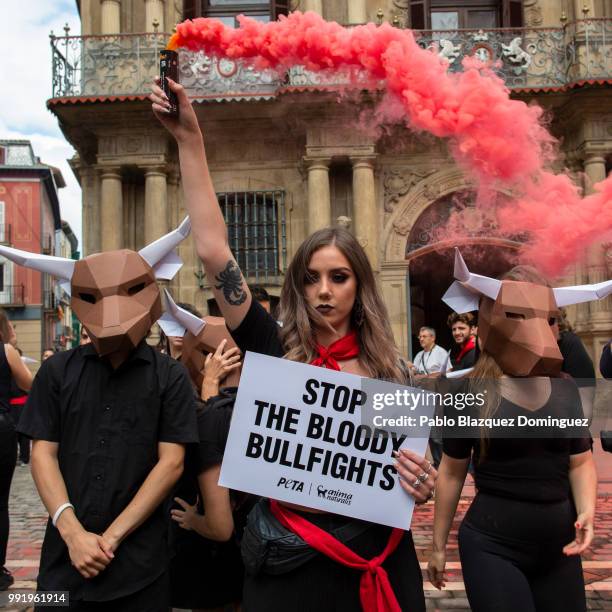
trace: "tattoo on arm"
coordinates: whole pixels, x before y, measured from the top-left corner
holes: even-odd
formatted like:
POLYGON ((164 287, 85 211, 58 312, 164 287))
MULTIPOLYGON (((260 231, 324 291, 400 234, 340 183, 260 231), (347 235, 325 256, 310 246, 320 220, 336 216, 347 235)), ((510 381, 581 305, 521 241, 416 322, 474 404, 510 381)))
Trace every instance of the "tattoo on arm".
POLYGON ((230 305, 237 306, 245 302, 247 294, 243 287, 242 275, 239 267, 232 259, 227 264, 225 269, 216 276, 215 280, 220 283, 214 287, 218 290, 222 290, 225 299, 230 305))

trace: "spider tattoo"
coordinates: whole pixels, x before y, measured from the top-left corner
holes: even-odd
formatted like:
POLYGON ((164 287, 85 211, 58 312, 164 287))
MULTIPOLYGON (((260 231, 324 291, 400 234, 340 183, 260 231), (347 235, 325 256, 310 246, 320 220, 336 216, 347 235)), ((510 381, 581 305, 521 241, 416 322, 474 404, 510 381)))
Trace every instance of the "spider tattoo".
POLYGON ((242 277, 240 269, 234 261, 230 260, 223 271, 218 274, 214 279, 221 284, 214 286, 218 290, 222 290, 225 300, 231 305, 237 306, 245 302, 247 295, 242 286, 242 277))

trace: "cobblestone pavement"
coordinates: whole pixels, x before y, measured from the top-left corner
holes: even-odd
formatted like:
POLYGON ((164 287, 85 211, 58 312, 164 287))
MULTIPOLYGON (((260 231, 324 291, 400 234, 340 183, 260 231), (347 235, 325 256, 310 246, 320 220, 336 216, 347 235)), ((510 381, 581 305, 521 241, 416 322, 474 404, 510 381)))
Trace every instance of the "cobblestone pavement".
MULTIPOLYGON (((10 498, 11 529, 7 557, 7 566, 16 579, 12 589, 34 589, 41 547, 47 516, 37 494, 27 466, 16 467, 10 498)), ((612 610, 612 456, 598 451, 596 455, 600 481, 596 520, 596 534, 594 545, 582 558, 588 599, 588 609, 593 610, 612 610)), ((449 556, 448 571, 453 574, 446 589, 442 591, 436 590, 427 579, 426 570, 427 550, 430 545, 433 520, 433 503, 416 508, 413 524, 413 535, 423 573, 428 610, 466 612, 470 611, 463 584, 458 556, 456 536, 459 524, 469 505, 473 492, 473 485, 466 485, 454 524, 449 543, 449 556)), ((9 610, 26 610, 26 606, 9 610)))

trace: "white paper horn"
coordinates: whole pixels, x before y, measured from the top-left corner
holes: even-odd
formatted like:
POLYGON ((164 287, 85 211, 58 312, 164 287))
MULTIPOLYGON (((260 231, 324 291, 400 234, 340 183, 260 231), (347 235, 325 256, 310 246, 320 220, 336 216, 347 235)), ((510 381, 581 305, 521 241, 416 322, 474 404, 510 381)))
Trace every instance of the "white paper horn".
POLYGON ((167 289, 164 289, 166 300, 166 312, 162 316, 158 322, 167 336, 183 336, 186 330, 197 336, 201 332, 205 325, 205 321, 197 316, 178 306, 174 301, 167 289), (167 332, 166 328, 171 329, 172 333, 167 332), (182 333, 178 333, 181 329, 182 333))
POLYGON ((558 307, 563 307, 604 298, 612 293, 612 280, 608 280, 600 283, 595 284, 554 288, 553 291, 556 303, 558 307))
POLYGON ((441 299, 453 310, 458 313, 464 313, 478 310, 480 296, 483 295, 495 300, 499 293, 501 286, 501 281, 469 272, 468 268, 459 251, 459 249, 455 248, 454 276, 457 280, 453 282, 441 299))
POLYGON ((183 262, 174 250, 190 233, 191 226, 189 217, 186 217, 179 226, 178 228, 161 237, 150 244, 142 248, 139 253, 154 270, 157 278, 160 279, 171 280, 176 274, 182 265, 183 262))
POLYGON ((74 272, 75 260, 64 258, 34 253, 0 245, 0 254, 10 260, 19 265, 53 275, 65 281, 70 281, 74 272))
POLYGON ((466 287, 495 301, 501 288, 502 282, 496 279, 476 274, 469 272, 466 264, 462 257, 458 248, 455 249, 454 277, 466 287))

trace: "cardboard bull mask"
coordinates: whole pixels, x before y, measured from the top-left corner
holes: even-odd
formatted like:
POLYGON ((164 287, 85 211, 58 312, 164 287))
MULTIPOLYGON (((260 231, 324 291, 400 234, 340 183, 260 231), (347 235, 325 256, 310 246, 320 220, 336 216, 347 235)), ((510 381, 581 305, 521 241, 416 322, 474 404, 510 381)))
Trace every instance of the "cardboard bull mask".
POLYGON ((0 254, 21 265, 52 274, 62 279, 62 285, 71 295, 71 305, 76 315, 87 330, 97 353, 101 356, 107 356, 114 367, 118 366, 141 341, 162 312, 160 293, 155 279, 172 279, 183 263, 173 249, 190 233, 190 218, 186 218, 177 229, 164 236, 137 252, 124 249, 91 255, 79 261, 30 253, 7 247, 0 246, 0 254))
MULTIPOLYGON (((232 348, 236 345, 222 317, 207 316, 199 318, 176 304, 167 290, 165 290, 166 302, 166 311, 158 322, 166 336, 183 336, 181 362, 186 366, 191 378, 197 389, 201 389, 203 382, 205 361, 208 354, 215 351, 222 340, 227 340, 226 349, 232 348)), ((223 382, 224 387, 238 386, 240 375, 239 369, 230 372, 223 382)))
POLYGON ((532 283, 506 280, 501 281, 469 272, 460 252, 456 248, 454 274, 456 280, 441 299, 454 310, 460 313, 479 310, 478 321, 479 338, 482 344, 482 350, 492 355, 505 374, 516 376, 554 376, 559 374, 563 360, 554 334, 551 327, 558 319, 560 307, 602 298, 612 293, 612 280, 597 284, 560 288, 552 288, 532 283))

